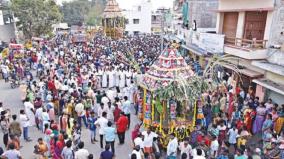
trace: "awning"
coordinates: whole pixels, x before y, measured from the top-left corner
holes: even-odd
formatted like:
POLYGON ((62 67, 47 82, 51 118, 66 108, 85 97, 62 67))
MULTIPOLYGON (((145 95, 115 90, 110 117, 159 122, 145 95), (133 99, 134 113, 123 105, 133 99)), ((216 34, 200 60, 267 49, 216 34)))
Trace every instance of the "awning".
MULTIPOLYGON (((249 69, 245 68, 241 69, 238 69, 239 73, 247 76, 252 78, 256 78, 263 77, 263 74, 249 69)), ((234 70, 236 69, 232 66, 224 64, 223 67, 233 70, 234 70)))
POLYGON ((282 76, 284 76, 284 67, 280 65, 275 64, 265 61, 252 61, 252 65, 256 66, 264 70, 272 72, 276 74, 278 74, 282 76))
POLYGON ((181 45, 182 48, 183 46, 183 48, 188 50, 194 53, 195 54, 199 55, 200 56, 206 56, 207 55, 207 51, 206 51, 203 49, 195 45, 191 45, 193 44, 189 45, 181 45))
POLYGON ((265 8, 256 8, 242 9, 243 8, 237 9, 221 9, 213 10, 211 11, 218 12, 235 12, 250 11, 270 11, 274 10, 274 7, 269 7, 265 8))
POLYGON ((261 78, 263 79, 254 79, 253 82, 266 88, 278 93, 282 95, 284 95, 284 85, 282 85, 272 81, 265 78, 261 78))

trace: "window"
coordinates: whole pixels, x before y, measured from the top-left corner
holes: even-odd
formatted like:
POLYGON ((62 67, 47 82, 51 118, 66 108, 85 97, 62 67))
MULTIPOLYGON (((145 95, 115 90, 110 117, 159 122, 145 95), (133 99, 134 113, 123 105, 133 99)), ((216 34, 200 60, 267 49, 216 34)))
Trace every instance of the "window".
POLYGON ((138 6, 138 11, 141 12, 141 6, 138 6))
POLYGON ((125 19, 125 24, 129 24, 129 19, 125 19))
POLYGON ((133 34, 135 35, 139 35, 139 31, 134 31, 133 34))
POLYGON ((153 16, 153 21, 156 21, 157 20, 157 16, 153 16))
POLYGON ((139 24, 139 19, 133 19, 133 24, 139 24))

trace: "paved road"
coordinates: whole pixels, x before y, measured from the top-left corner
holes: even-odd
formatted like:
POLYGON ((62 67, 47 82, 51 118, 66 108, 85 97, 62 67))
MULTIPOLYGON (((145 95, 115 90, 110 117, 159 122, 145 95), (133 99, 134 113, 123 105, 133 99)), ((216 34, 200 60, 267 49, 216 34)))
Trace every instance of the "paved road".
MULTIPOLYGON (((4 108, 7 108, 11 109, 12 114, 16 114, 19 115, 19 110, 24 108, 22 103, 21 100, 21 93, 19 89, 11 89, 9 83, 6 83, 2 80, 0 80, 0 100, 3 102, 4 108)), ((21 153, 24 158, 25 159, 32 159, 33 155, 33 148, 36 143, 36 142, 39 137, 43 137, 43 134, 36 129, 35 127, 31 127, 29 130, 29 136, 34 140, 31 142, 25 142, 22 138, 21 141, 21 145, 23 146, 20 150, 21 153)), ((127 159, 132 150, 131 145, 131 132, 127 130, 126 137, 126 143, 123 145, 118 145, 118 139, 117 137, 115 145, 116 151, 116 159, 127 159)), ((90 140, 89 139, 89 131, 84 128, 83 127, 82 135, 82 139, 85 143, 85 147, 89 150, 88 151, 94 155, 95 159, 98 159, 99 157, 100 152, 102 151, 100 147, 98 142, 95 144, 91 144, 90 140)), ((132 129, 137 121, 137 120, 136 116, 132 115, 132 119, 130 131, 132 129)), ((2 141, 3 135, 1 131, 0 136, 0 146, 3 147, 3 139, 2 141)), ((96 139, 99 139, 98 135, 96 139)))

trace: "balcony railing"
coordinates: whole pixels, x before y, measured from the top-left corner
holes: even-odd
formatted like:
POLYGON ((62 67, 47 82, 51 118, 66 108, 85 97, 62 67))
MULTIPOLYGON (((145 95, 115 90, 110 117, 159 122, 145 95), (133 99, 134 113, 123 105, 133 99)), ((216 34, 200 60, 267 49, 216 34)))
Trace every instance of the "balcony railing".
POLYGON ((246 49, 264 49, 266 48, 267 40, 258 40, 254 39, 252 40, 240 38, 229 37, 225 37, 225 44, 228 45, 232 45, 238 47, 240 47, 246 49))

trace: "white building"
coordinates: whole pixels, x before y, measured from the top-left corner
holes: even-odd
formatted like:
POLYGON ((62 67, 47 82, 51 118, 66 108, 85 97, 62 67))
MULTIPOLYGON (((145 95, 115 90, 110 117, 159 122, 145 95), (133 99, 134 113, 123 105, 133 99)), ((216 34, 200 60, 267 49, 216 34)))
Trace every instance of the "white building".
POLYGON ((126 24, 125 31, 128 35, 129 34, 149 33, 150 34, 151 32, 151 11, 152 7, 151 2, 150 0, 142 0, 140 4, 132 7, 134 9, 122 11, 125 16, 126 20, 126 24))
POLYGON ((12 13, 9 8, 8 1, 2 0, 4 1, 0 1, 0 41, 9 42, 11 38, 12 39, 16 38, 15 31, 14 19, 12 13))

